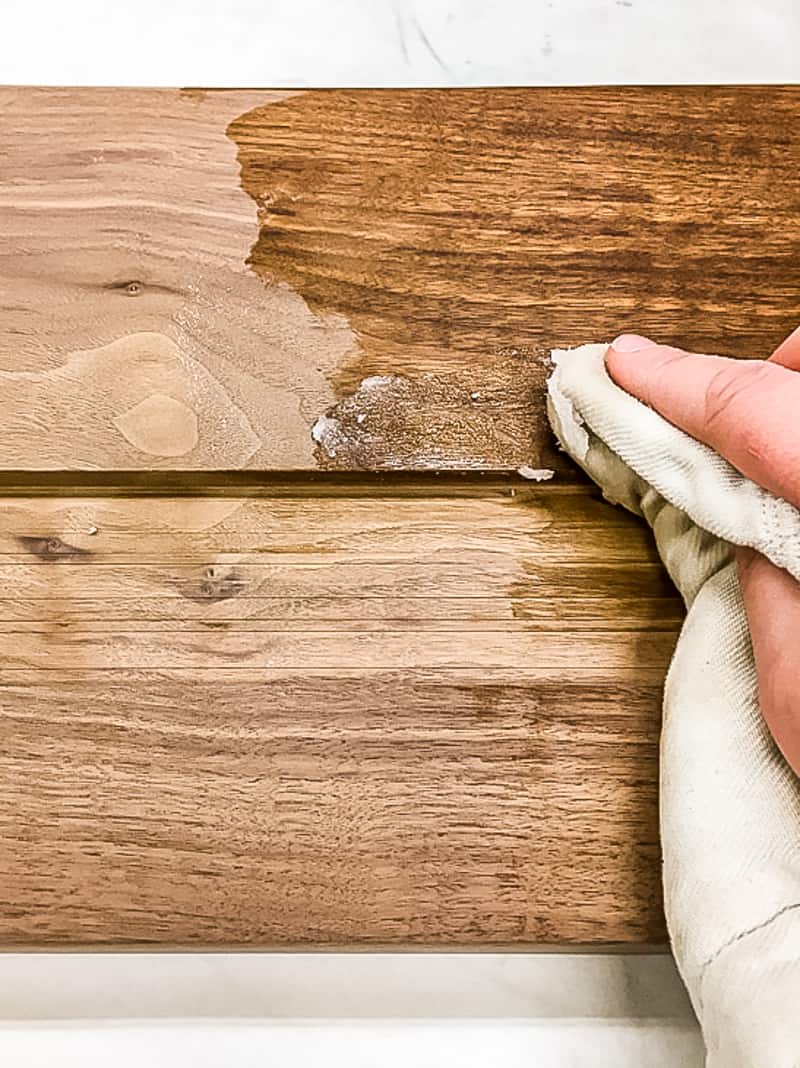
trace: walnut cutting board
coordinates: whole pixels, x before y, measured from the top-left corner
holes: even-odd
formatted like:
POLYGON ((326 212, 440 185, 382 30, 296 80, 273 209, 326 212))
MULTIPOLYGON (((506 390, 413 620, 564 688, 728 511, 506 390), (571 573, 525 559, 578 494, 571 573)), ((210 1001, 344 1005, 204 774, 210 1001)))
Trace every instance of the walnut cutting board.
POLYGON ((660 690, 682 613, 643 527, 605 503, 554 446, 542 410, 548 351, 634 329, 681 345, 744 356, 764 355, 799 321, 800 183, 796 134, 800 89, 732 88, 339 92, 0 89, 0 945, 326 946, 662 943, 656 796, 660 690), (522 465, 554 469, 551 483, 528 484, 513 472, 522 465))

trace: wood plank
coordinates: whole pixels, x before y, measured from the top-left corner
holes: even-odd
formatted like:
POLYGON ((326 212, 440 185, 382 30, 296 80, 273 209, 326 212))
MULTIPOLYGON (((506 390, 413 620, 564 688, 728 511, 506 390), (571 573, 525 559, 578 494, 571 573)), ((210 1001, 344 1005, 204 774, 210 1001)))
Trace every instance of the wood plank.
POLYGON ((568 483, 576 474, 553 449, 541 402, 547 350, 635 329, 674 343, 741 356, 763 355, 797 323, 800 183, 796 142, 798 87, 687 87, 373 92, 310 92, 8 88, 0 90, 0 469, 366 470, 549 467, 568 483))
POLYGON ((800 88, 727 88, 351 92, 0 89, 0 701, 0 944, 222 946, 637 944, 663 941, 656 806, 658 711, 662 680, 683 612, 643 528, 604 503, 553 445, 541 403, 549 350, 633 329, 700 349, 759 356, 797 324, 800 184, 793 138, 800 88), (522 464, 556 471, 544 489, 508 476, 522 464))
POLYGON ((472 486, 470 493, 391 483, 296 497, 5 497, 0 509, 0 945, 145 945, 173 946, 492 945, 656 943, 665 938, 660 902, 656 772, 661 681, 682 613, 643 527, 584 490, 472 486))

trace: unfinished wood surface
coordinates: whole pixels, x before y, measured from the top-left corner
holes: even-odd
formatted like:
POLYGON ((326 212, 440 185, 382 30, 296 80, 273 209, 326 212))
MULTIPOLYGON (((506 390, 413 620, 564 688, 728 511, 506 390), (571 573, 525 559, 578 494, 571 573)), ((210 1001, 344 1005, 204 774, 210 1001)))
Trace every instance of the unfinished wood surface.
POLYGON ((550 445, 541 400, 548 348, 605 339, 626 328, 695 348, 744 356, 764 355, 797 323, 800 187, 796 136, 800 88, 693 88, 312 92, 6 88, 0 92, 0 467, 7 469, 379 469, 552 467, 567 481, 575 476, 550 445))
POLYGON ((0 944, 13 945, 157 944, 166 946, 387 945, 481 946, 556 943, 650 943, 662 941, 656 802, 656 755, 661 686, 681 608, 655 557, 645 528, 584 491, 495 484, 460 491, 393 483, 294 496, 145 498, 103 497, 0 499, 0 944))

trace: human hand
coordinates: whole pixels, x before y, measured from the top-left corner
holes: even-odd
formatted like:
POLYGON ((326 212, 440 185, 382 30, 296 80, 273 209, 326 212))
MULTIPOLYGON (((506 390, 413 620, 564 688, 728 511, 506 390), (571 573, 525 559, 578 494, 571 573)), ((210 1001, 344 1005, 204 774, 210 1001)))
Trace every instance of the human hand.
POLYGON ((610 347, 598 344, 553 352, 554 371, 548 382, 548 415, 561 445, 600 487, 605 497, 643 518, 652 529, 660 556, 686 602, 687 612, 665 682, 660 757, 659 800, 665 911, 674 954, 704 1032, 708 1068, 799 1068, 800 1041, 800 779, 797 774, 800 757, 800 687, 792 670, 794 644, 800 632, 800 438, 792 433, 800 396, 800 331, 768 361, 750 362, 693 355, 628 335, 610 347), (743 555, 741 583, 731 548, 743 544, 758 546, 778 567, 751 553, 743 555), (781 755, 768 728, 764 712, 788 759, 781 755))
MULTIPOLYGON (((741 473, 800 509, 800 327, 776 349, 769 360, 742 360, 695 354, 658 344, 637 335, 621 335, 606 352, 606 367, 613 380, 675 425, 721 454, 741 473)), ((738 572, 750 630, 758 679, 760 707, 773 737, 794 771, 800 775, 800 585, 786 572, 752 550, 739 547, 737 554, 738 572)))

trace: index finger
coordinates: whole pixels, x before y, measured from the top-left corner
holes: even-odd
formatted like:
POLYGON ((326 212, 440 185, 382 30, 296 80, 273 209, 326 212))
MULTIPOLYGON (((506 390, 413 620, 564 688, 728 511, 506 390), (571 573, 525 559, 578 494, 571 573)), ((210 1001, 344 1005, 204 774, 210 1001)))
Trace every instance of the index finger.
POLYGON ((800 374, 778 362, 739 359, 697 354, 658 344, 637 335, 623 335, 611 344, 605 358, 609 374, 617 384, 659 412, 664 418, 724 456, 739 471, 773 493, 800 508, 800 374))

